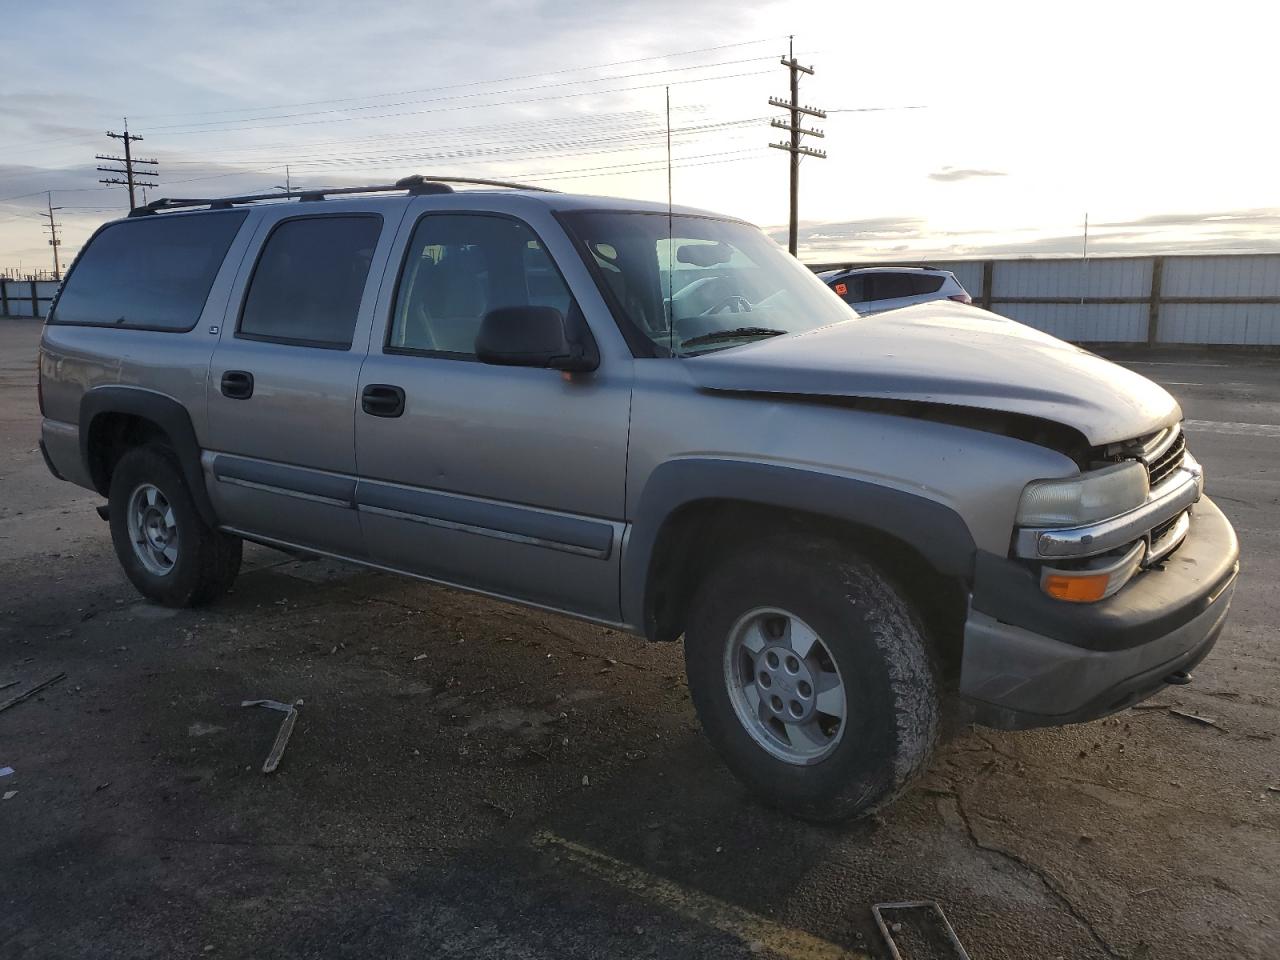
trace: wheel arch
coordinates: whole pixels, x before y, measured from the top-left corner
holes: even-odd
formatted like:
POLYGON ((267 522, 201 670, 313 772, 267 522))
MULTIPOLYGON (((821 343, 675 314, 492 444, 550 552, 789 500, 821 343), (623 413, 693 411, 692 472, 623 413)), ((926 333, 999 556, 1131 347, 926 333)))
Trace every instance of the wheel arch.
POLYGON ((147 442, 162 442, 174 452, 200 517, 211 526, 216 526, 216 516, 205 486, 200 463, 200 449, 190 415, 184 406, 172 397, 140 387, 106 386, 88 391, 81 399, 79 418, 79 437, 81 461, 96 490, 105 496, 109 493, 111 473, 121 454, 128 449, 147 442))
POLYGON ((717 558, 764 537, 793 533, 815 534, 847 542, 884 567, 921 611, 947 665, 958 652, 964 615, 976 549, 966 523, 954 510, 933 500, 871 482, 795 467, 707 458, 690 458, 667 463, 655 470, 643 492, 622 560, 622 611, 626 622, 640 626, 650 640, 675 640, 683 631, 685 615, 699 576, 717 558))

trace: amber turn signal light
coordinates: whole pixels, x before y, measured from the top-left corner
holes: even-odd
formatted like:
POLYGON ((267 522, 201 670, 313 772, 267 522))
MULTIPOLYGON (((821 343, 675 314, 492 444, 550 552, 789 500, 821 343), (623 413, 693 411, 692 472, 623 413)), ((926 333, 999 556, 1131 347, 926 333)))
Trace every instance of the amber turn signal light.
POLYGON ((1042 588, 1050 597, 1070 602, 1093 602, 1103 599, 1106 594, 1111 577, 1108 573, 1077 576, 1054 574, 1046 575, 1042 582, 1042 588))

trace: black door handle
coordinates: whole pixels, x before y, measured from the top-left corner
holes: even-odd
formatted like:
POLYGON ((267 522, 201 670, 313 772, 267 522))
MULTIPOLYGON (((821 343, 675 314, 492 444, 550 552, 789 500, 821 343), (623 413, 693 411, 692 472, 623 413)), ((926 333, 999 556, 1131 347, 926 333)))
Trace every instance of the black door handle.
POLYGON ((252 374, 246 371, 231 370, 224 372, 221 381, 221 393, 226 397, 234 399, 246 399, 252 396, 254 387, 254 379, 252 374))
POLYGON ((365 413, 375 416, 393 418, 401 416, 405 408, 405 394, 403 389, 397 386, 382 384, 368 384, 362 391, 362 408, 365 413))

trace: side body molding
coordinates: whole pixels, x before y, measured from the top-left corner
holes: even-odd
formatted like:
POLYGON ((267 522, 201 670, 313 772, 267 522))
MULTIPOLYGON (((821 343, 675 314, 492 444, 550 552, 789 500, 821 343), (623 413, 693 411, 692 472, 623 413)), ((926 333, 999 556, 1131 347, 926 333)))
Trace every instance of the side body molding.
POLYGON ((976 547, 964 519, 948 507, 921 496, 871 482, 797 467, 720 458, 691 457, 668 461, 655 468, 644 487, 622 555, 621 592, 623 622, 643 625, 654 548, 664 523, 677 509, 702 500, 732 500, 799 511, 844 520, 881 531, 909 544, 942 574, 971 580, 976 547))
POLYGON ((92 423, 98 416, 113 413, 133 415, 156 423, 165 433, 171 442, 196 506, 203 520, 212 526, 217 524, 217 518, 206 489, 201 468, 200 449, 189 413, 181 403, 171 397, 145 388, 129 386, 102 386, 86 392, 81 399, 79 417, 79 439, 81 460, 86 474, 92 478, 99 492, 106 496, 108 492, 102 478, 93 472, 90 442, 92 423))

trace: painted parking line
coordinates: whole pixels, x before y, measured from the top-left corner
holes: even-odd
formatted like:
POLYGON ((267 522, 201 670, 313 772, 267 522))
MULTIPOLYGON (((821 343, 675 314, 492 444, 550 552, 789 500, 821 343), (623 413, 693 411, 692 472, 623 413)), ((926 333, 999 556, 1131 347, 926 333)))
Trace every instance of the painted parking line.
POLYGON ((708 925, 739 940, 754 951, 766 951, 789 960, 870 960, 871 955, 865 951, 846 948, 801 931, 781 925, 735 905, 695 890, 691 890, 574 841, 568 840, 548 831, 541 831, 532 838, 534 847, 556 850, 586 874, 644 898, 689 920, 708 925))
POLYGON ((1184 420, 1183 425, 1186 430, 1229 435, 1274 438, 1280 438, 1280 425, 1251 423, 1192 420, 1184 420))

